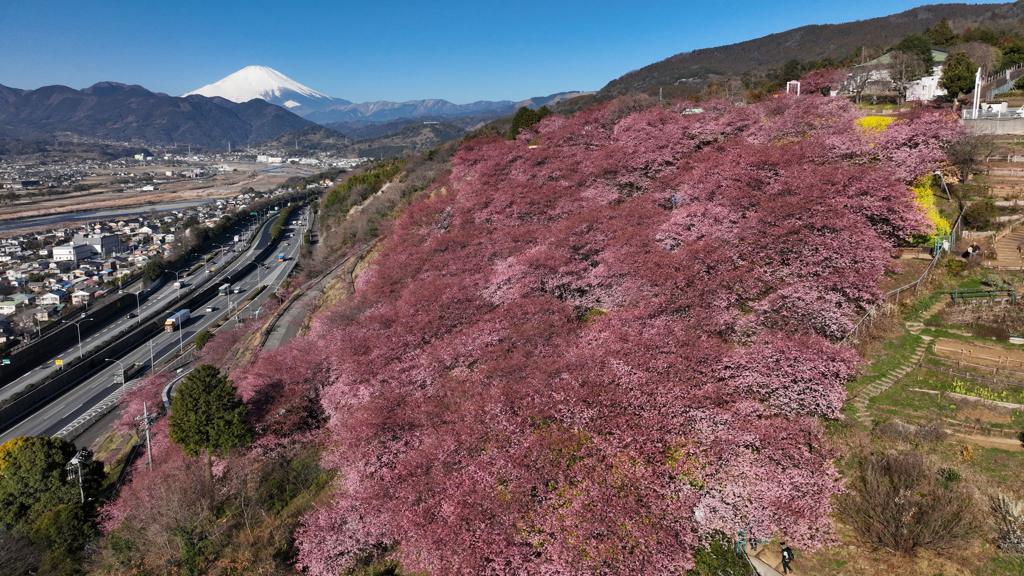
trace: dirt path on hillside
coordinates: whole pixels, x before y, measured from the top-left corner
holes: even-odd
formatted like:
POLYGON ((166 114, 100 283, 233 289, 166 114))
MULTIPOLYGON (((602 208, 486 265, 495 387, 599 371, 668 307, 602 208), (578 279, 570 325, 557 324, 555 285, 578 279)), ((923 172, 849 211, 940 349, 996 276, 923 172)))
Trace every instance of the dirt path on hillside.
POLYGON ((966 442, 989 448, 994 448, 1017 452, 1024 451, 1024 447, 1021 442, 1015 439, 970 435, 954 434, 953 436, 966 442))

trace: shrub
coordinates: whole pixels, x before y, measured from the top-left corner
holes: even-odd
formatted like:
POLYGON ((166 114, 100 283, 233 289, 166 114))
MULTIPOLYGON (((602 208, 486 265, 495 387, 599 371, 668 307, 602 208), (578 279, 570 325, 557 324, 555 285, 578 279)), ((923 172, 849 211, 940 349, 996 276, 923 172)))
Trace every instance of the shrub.
POLYGON ((5 530, 0 530, 0 574, 7 576, 27 576, 37 573, 37 567, 41 559, 41 551, 27 538, 20 538, 5 530))
POLYGON ((206 344, 213 338, 213 334, 207 330, 203 330, 196 335, 194 340, 194 344, 197 350, 201 351, 206 344))
POLYGON ((963 480, 963 476, 957 469, 949 467, 938 470, 938 477, 941 485, 946 488, 955 483, 963 480))
POLYGON ((1024 446, 1024 430, 1021 430, 1017 435, 1017 439, 1021 442, 1023 448, 1024 446))
POLYGON ((932 443, 944 441, 948 435, 943 427, 936 423, 929 423, 918 426, 909 425, 900 421, 882 421, 876 423, 872 430, 872 435, 876 437, 903 441, 911 443, 928 442, 932 443))
POLYGON ((973 498, 962 482, 941 485, 938 474, 930 473, 920 453, 911 452, 891 452, 867 456, 860 462, 859 471, 851 482, 852 492, 840 496, 838 509, 849 525, 867 542, 899 552, 908 553, 916 548, 941 549, 950 547, 965 541, 978 530, 978 522, 973 513, 973 498))
POLYGON ((1001 494, 990 497, 989 508, 994 518, 997 535, 997 544, 1000 549, 1020 554, 1024 552, 1024 504, 1020 501, 1011 499, 1001 494))
POLYGON ((1012 284, 998 275, 994 274, 988 274, 980 281, 984 285, 993 288, 1000 288, 1012 284))
POLYGON ((686 572, 686 576, 746 576, 751 572, 747 561, 737 553, 735 546, 727 535, 719 532, 704 542, 694 552, 695 567, 686 572))
POLYGON ((994 228, 999 211, 993 200, 987 198, 974 202, 964 210, 962 217, 962 222, 968 229, 980 231, 989 230, 994 228))
POLYGON ((76 573, 75 567, 79 564, 79 554, 93 539, 95 532, 93 525, 86 517, 79 505, 65 504, 56 507, 40 517, 33 526, 30 532, 30 537, 36 544, 45 549, 42 566, 45 573, 76 573))
POLYGON ((924 442, 931 442, 935 443, 944 441, 948 438, 948 434, 945 429, 940 423, 931 422, 922 425, 918 427, 915 434, 917 438, 924 442))
POLYGON ((944 265, 945 269, 948 275, 952 277, 960 277, 966 269, 966 264, 963 260, 949 258, 944 265))

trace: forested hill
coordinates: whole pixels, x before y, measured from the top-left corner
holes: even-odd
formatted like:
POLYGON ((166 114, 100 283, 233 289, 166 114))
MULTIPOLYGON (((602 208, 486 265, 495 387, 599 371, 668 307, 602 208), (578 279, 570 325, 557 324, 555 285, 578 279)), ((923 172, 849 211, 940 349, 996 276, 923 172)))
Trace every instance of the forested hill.
POLYGON ((612 81, 600 91, 599 97, 646 91, 656 86, 668 86, 687 79, 701 80, 713 75, 738 76, 748 72, 763 73, 772 68, 777 68, 794 59, 802 61, 830 58, 841 61, 863 47, 890 47, 908 34, 920 33, 947 17, 954 29, 984 26, 999 32, 1019 31, 1023 26, 1019 20, 1024 16, 1024 2, 1019 1, 1014 3, 978 5, 960 4, 945 4, 921 6, 895 15, 834 25, 809 25, 735 44, 684 52, 626 74, 612 81))

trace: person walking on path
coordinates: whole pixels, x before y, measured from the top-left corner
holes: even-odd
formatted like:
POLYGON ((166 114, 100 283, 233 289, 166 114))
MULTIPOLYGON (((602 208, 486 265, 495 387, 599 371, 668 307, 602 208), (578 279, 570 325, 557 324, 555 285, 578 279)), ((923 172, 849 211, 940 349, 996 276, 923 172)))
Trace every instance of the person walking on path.
POLYGON ((1024 260, 1024 252, 1022 252, 1022 249, 1024 249, 1024 240, 1023 238, 1019 244, 1018 242, 1017 249, 1020 259, 1024 260))
POLYGON ((782 558, 783 574, 792 573, 793 571, 789 564, 793 561, 793 553, 791 549, 785 542, 781 542, 780 544, 782 548, 782 558))

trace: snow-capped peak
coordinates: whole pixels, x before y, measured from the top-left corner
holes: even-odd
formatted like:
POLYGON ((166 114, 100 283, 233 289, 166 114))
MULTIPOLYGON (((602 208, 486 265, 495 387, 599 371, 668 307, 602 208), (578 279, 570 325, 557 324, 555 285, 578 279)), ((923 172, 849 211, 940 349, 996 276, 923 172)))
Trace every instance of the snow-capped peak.
POLYGON ((255 98, 263 99, 269 102, 282 98, 286 94, 296 94, 310 98, 332 100, 331 98, 307 87, 285 76, 276 70, 263 66, 249 66, 216 82, 184 95, 200 95, 208 97, 221 97, 237 103, 247 102, 255 98))

